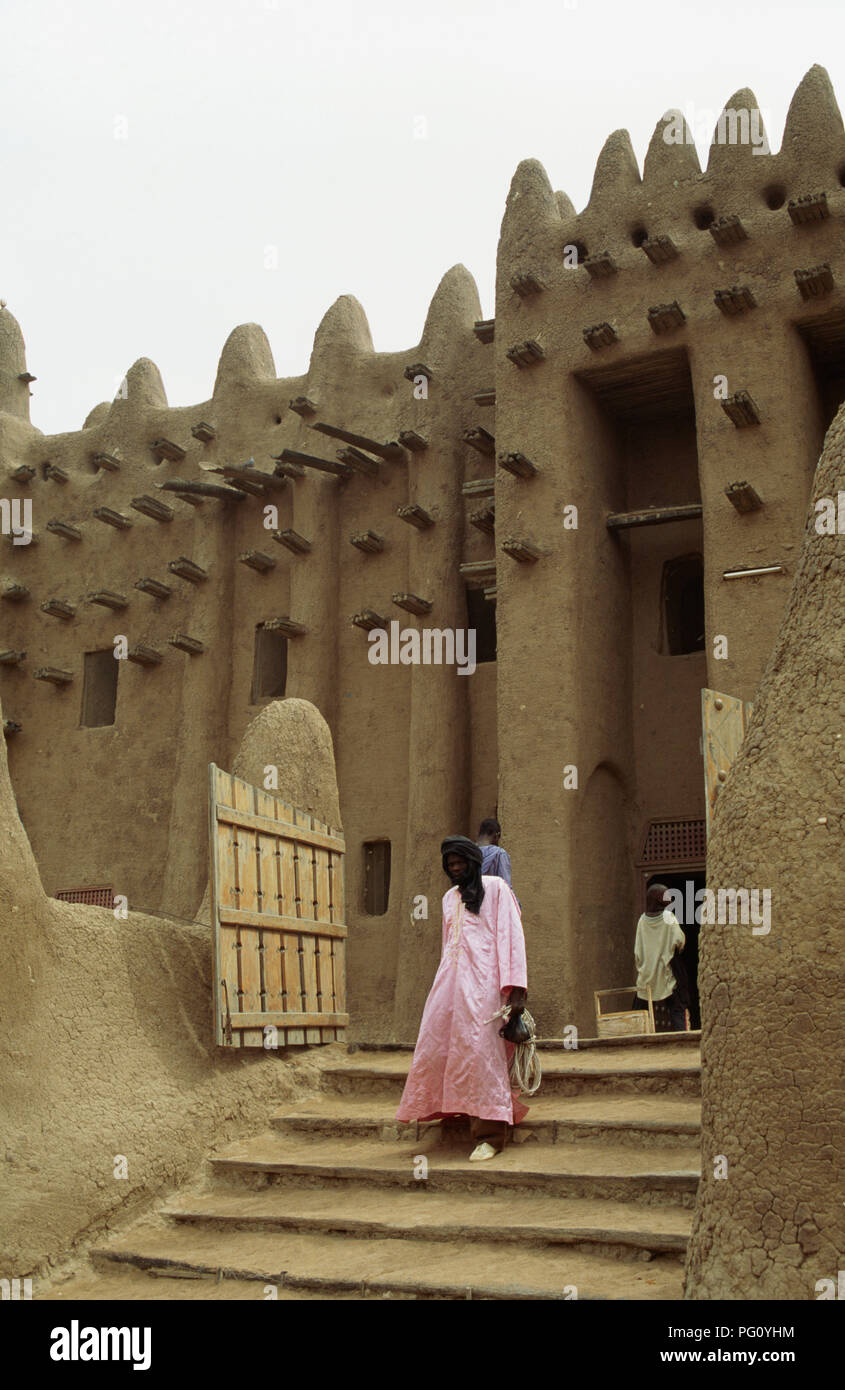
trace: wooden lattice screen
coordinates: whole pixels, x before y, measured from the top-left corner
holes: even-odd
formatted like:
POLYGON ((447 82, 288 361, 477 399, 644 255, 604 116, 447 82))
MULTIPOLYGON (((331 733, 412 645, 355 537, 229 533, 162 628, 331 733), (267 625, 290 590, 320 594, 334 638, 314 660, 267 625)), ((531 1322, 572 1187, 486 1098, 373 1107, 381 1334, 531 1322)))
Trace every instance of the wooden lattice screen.
POLYGON ((210 763, 209 768, 210 875, 213 940, 215 1034, 217 1045, 239 1047, 283 1046, 330 1042, 342 1037, 348 1018, 345 1007, 344 837, 325 824, 210 763))
POLYGON ((643 867, 704 863, 706 856, 706 839, 705 820, 697 818, 650 820, 646 834, 639 865, 643 867))
POLYGON ((68 902, 74 902, 113 908, 114 904, 114 894, 111 887, 88 887, 58 891, 53 896, 58 900, 68 902))

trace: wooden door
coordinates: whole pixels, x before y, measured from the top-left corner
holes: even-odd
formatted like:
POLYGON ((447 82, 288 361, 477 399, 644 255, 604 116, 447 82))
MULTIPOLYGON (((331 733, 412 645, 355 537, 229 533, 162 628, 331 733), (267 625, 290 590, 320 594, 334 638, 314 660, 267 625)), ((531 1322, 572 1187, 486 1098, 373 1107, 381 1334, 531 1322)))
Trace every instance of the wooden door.
POLYGON ((717 799, 743 738, 753 710, 753 703, 704 688, 702 692, 702 722, 706 801, 706 832, 709 840, 712 817, 717 799))
POLYGON ((348 1021, 345 1005, 344 836, 267 792, 227 773, 209 763, 210 889, 213 935, 214 1020, 216 1044, 238 1048, 323 1043, 341 1039, 348 1021))

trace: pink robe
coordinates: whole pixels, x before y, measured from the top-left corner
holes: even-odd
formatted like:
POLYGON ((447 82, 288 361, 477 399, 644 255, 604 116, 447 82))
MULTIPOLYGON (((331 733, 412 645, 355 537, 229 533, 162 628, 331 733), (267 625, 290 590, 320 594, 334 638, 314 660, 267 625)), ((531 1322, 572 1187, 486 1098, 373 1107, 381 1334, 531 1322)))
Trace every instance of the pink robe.
POLYGON ((441 960, 423 1012, 418 1040, 396 1118, 404 1122, 461 1114, 518 1124, 529 1111, 511 1093, 507 1067, 513 1047, 498 1035, 503 1019, 487 1022, 507 1000, 507 991, 514 986, 527 987, 525 946, 520 911, 512 889, 501 877, 484 875, 482 879, 485 891, 480 914, 473 914, 462 904, 457 886, 449 890, 443 897, 443 947, 441 960))

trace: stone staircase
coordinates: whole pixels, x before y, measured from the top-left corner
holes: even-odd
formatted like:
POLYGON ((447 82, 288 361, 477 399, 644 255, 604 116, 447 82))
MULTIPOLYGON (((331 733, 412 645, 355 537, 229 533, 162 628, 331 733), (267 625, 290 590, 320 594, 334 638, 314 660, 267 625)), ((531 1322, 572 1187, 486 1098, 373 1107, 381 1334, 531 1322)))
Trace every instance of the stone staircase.
POLYGON ((544 1080, 521 1130, 532 1133, 487 1163, 469 1164, 469 1131, 460 1124, 397 1125, 394 1115, 411 1057, 410 1049, 336 1048, 317 1096, 273 1119, 270 1130, 212 1155, 207 1176, 194 1190, 183 1189, 168 1205, 90 1253, 91 1267, 46 1295, 52 1298, 292 1298, 679 1299, 682 1295, 683 1262, 700 1170, 700 1034, 674 1034, 623 1040, 582 1040, 577 1052, 553 1043, 541 1044, 544 1080))

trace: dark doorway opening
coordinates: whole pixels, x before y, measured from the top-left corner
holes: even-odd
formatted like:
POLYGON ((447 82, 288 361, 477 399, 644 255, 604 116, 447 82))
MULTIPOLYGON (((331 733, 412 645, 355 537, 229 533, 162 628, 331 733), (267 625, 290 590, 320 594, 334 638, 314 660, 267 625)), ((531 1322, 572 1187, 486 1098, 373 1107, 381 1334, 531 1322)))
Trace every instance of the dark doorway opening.
POLYGON ((665 621, 666 644, 669 655, 678 655, 705 650, 705 619, 703 558, 700 553, 694 553, 665 562, 663 569, 663 597, 665 621))
POLYGON ((673 909, 686 939, 685 947, 680 955, 686 969, 689 988, 690 1006, 690 1029, 700 1029, 701 1021, 698 979, 700 918, 702 906, 701 902, 696 903, 696 893, 706 887, 706 873, 691 871, 680 873, 670 873, 662 872, 650 874, 645 884, 645 888, 658 881, 682 896, 680 904, 673 909))
POLYGON ((476 664, 495 661, 497 652, 496 623, 496 603, 485 598, 483 589, 466 587, 466 598, 469 629, 476 629, 476 664))
POLYGON ((251 694, 251 703, 255 704, 263 699, 284 697, 286 688, 287 666, 287 636, 275 629, 260 624, 256 627, 255 636, 253 676, 251 694))

